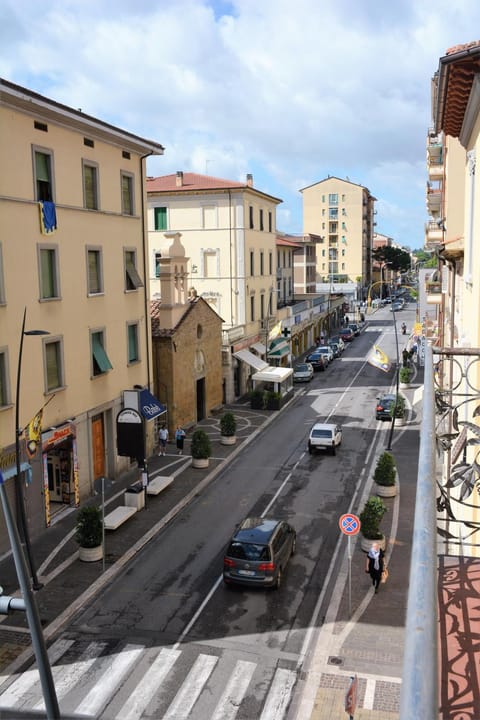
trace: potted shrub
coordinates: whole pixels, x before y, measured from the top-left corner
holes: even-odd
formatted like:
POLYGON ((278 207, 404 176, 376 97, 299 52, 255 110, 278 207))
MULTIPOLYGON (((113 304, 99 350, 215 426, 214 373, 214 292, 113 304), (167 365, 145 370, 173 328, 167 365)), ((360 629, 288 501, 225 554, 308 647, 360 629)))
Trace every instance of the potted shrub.
POLYGON ((378 543, 382 549, 385 549, 385 537, 379 528, 382 519, 387 509, 382 499, 376 496, 371 496, 366 502, 364 508, 359 516, 362 536, 361 545, 362 549, 368 552, 374 542, 378 543))
POLYGON ((82 561, 90 562, 100 560, 103 556, 103 549, 102 542, 103 538, 102 515, 100 508, 96 506, 83 506, 77 513, 75 538, 79 546, 79 556, 82 561))
POLYGON ((263 409, 263 390, 256 389, 250 392, 250 405, 252 409, 263 409))
POLYGON ((236 440, 236 432, 237 424, 235 416, 232 412, 228 411, 221 416, 220 422, 221 444, 228 445, 235 444, 236 440))
POLYGON ((282 398, 281 393, 272 391, 267 391, 265 395, 266 395, 265 400, 265 405, 266 409, 273 410, 278 410, 281 408, 281 404, 282 398))
POLYGON ((376 494, 381 497, 392 497, 396 495, 397 490, 396 475, 396 464, 393 456, 390 452, 385 451, 378 458, 373 478, 376 485, 376 494))
POLYGON ((402 387, 408 387, 410 383, 413 373, 412 367, 406 366, 408 367, 400 367, 399 377, 400 385, 402 387))
POLYGON ((194 431, 192 437, 191 446, 192 466, 198 468, 206 468, 209 464, 209 458, 211 455, 211 442, 206 432, 203 429, 199 428, 194 431))
POLYGON ((405 419, 406 405, 406 400, 404 396, 399 393, 396 397, 396 402, 392 405, 390 413, 393 418, 393 413, 395 413, 395 419, 397 425, 401 425, 405 419))

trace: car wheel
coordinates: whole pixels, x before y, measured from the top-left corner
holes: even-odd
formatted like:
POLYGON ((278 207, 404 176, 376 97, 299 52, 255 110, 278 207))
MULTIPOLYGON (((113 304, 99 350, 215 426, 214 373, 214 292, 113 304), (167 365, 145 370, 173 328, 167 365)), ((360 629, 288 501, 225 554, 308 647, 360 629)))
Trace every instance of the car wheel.
POLYGON ((274 588, 278 590, 280 588, 282 579, 282 572, 280 567, 274 584, 274 588))

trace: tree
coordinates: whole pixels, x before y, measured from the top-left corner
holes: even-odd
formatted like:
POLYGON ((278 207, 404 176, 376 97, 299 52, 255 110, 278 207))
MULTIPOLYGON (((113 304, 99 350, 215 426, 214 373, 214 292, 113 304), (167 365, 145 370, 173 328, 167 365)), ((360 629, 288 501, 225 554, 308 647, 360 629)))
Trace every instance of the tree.
POLYGON ((404 250, 387 245, 376 248, 372 253, 372 256, 374 260, 380 263, 389 263, 389 269, 393 271, 402 272, 407 272, 411 266, 411 258, 410 254, 404 250))

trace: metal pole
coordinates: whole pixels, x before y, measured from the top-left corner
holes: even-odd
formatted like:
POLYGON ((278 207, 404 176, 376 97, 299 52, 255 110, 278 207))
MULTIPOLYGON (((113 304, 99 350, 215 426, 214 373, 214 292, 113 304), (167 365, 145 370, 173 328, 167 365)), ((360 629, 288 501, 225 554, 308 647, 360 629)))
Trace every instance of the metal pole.
POLYGON ((35 601, 35 597, 30 586, 27 567, 17 528, 14 522, 2 476, 0 475, 0 496, 11 546, 18 579, 25 604, 27 618, 31 634, 32 643, 38 667, 47 716, 48 720, 56 720, 60 718, 60 713, 53 678, 44 640, 39 616, 35 601))
POLYGON ((24 334, 47 334, 42 331, 32 331, 29 333, 25 333, 26 310, 25 306, 23 318, 17 366, 16 396, 15 403, 15 443, 16 465, 16 476, 14 484, 16 497, 17 523, 20 529, 20 535, 25 546, 25 553, 28 560, 34 590, 39 590, 44 586, 39 581, 36 572, 31 546, 25 510, 21 479, 20 438, 23 431, 20 427, 19 418, 20 384, 24 334))
POLYGON ((350 534, 348 537, 348 564, 349 572, 348 570, 349 578, 349 618, 351 618, 351 560, 352 558, 351 553, 350 534))
POLYGON ((400 369, 399 348, 398 335, 396 321, 396 314, 393 307, 393 300, 391 295, 390 286, 388 286, 390 299, 391 311, 393 315, 395 339, 396 355, 396 377, 395 402, 393 410, 392 419, 389 433, 387 446, 386 449, 391 452, 392 446, 393 434, 395 425, 396 411, 399 389, 399 373, 400 369))

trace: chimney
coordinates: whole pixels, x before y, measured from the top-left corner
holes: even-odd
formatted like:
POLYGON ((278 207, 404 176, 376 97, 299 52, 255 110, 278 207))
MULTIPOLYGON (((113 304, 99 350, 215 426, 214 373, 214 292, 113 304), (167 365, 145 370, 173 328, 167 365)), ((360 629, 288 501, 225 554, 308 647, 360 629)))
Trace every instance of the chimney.
POLYGON ((176 187, 182 187, 183 185, 183 172, 181 171, 177 171, 176 174, 176 187))
POLYGON ((253 187, 253 175, 249 173, 246 177, 246 183, 248 187, 253 187))

